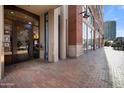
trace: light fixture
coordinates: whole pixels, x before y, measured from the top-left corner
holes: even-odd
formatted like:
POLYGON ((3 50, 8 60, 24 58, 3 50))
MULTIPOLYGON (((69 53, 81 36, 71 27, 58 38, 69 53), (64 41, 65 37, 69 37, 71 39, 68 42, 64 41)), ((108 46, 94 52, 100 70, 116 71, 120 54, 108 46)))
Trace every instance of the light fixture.
POLYGON ((27 23, 31 25, 33 23, 29 22, 27 23))
POLYGON ((27 16, 24 17, 27 18, 27 16))
POLYGON ((87 17, 91 16, 86 13, 84 13, 83 18, 89 18, 87 17))
POLYGON ((14 14, 14 12, 12 11, 9 13, 14 14))
POLYGON ((86 8, 86 10, 80 13, 80 14, 84 14, 83 17, 83 18, 87 18, 86 19, 90 16, 87 11, 88 8, 87 8, 87 4, 85 10, 86 8))

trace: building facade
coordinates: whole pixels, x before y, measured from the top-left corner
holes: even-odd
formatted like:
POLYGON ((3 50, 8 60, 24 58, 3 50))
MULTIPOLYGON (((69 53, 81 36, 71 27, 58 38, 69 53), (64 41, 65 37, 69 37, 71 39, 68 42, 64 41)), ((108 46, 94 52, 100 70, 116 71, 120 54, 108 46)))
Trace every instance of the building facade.
POLYGON ((116 37, 116 21, 107 21, 105 22, 104 23, 104 32, 105 40, 114 40, 116 37))
POLYGON ((4 67, 7 65, 13 64, 27 60, 31 60, 35 58, 38 58, 46 61, 43 62, 57 62, 60 60, 67 59, 65 58, 69 57, 75 58, 87 52, 94 50, 103 46, 104 37, 103 28, 103 6, 97 5, 90 6, 88 5, 65 5, 61 6, 53 5, 44 5, 46 6, 40 5, 28 5, 6 6, 2 6, 1 4, 0 9, 0 13, 1 11, 0 18, 0 70, 0 78, 2 78, 4 74, 4 67), (87 13, 88 17, 84 17, 87 13))

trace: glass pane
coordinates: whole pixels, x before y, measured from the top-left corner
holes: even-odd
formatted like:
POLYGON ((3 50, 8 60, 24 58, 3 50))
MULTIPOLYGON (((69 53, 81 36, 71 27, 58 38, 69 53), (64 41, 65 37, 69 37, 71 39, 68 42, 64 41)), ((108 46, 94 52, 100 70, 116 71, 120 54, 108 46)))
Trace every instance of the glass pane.
POLYGON ((29 24, 25 24, 17 23, 16 27, 17 29, 17 51, 18 49, 17 53, 20 54, 24 53, 28 53, 29 47, 30 47, 29 36, 29 32, 31 28, 32 30, 32 26, 29 24))
POLYGON ((85 23, 83 23, 83 45, 85 51, 87 48, 87 28, 85 23))
POLYGON ((88 28, 88 49, 92 49, 92 39, 91 41, 92 38, 91 37, 92 33, 90 28, 88 28))
POLYGON ((12 22, 9 20, 5 19, 4 30, 4 48, 5 54, 12 54, 11 50, 12 51, 11 43, 12 45, 12 38, 11 40, 12 36, 12 22))
POLYGON ((39 56, 39 30, 37 26, 33 26, 33 50, 34 58, 38 58, 39 56))

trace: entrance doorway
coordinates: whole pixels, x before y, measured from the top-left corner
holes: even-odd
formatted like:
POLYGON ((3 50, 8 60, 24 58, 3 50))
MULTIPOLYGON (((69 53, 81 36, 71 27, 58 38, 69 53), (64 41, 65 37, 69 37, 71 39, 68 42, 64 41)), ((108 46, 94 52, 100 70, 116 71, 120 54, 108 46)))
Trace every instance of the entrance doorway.
POLYGON ((28 23, 24 23, 19 21, 15 21, 14 24, 13 30, 12 34, 13 32, 12 39, 12 49, 13 47, 12 52, 13 58, 13 62, 18 62, 27 60, 32 58, 33 57, 32 53, 33 55, 33 40, 32 36, 33 38, 32 33, 32 24, 28 23))
POLYGON ((33 37, 32 34, 32 25, 28 23, 26 23, 19 21, 15 20, 17 21, 13 21, 5 19, 4 35, 5 49, 5 64, 8 64, 15 63, 27 60, 32 58, 33 56, 33 38, 30 37, 33 37), (11 24, 8 23, 10 22, 11 24))
POLYGON ((33 58, 38 58, 39 56, 39 35, 38 37, 39 33, 39 24, 38 20, 35 19, 28 15, 18 11, 6 9, 4 9, 4 47, 5 61, 5 65, 13 64, 24 61, 29 60, 33 58))

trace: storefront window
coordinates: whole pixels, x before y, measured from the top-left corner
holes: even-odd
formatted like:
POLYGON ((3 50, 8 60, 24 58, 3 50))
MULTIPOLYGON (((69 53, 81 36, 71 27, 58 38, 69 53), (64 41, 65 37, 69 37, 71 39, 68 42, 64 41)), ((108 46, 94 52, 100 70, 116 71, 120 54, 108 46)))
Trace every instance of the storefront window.
POLYGON ((88 29, 88 49, 91 50, 93 49, 93 32, 89 27, 88 29))
POLYGON ((83 34, 83 41, 82 39, 83 43, 83 46, 84 50, 87 50, 87 30, 86 25, 87 24, 83 23, 83 32, 82 30, 83 34))
POLYGON ((37 26, 33 26, 33 33, 34 45, 37 45, 38 43, 39 38, 39 34, 38 27, 37 26))
POLYGON ((88 50, 91 49, 92 41, 91 40, 91 36, 92 32, 90 28, 88 28, 88 50))
POLYGON ((92 42, 91 46, 93 50, 94 44, 94 31, 92 30, 91 36, 92 36, 91 40, 92 42))
POLYGON ((99 48, 99 34, 97 30, 96 33, 96 48, 99 48))
POLYGON ((92 25, 93 27, 93 23, 94 19, 92 14, 90 8, 88 8, 88 14, 90 15, 88 19, 88 20, 91 26, 92 25))
POLYGON ((11 48, 12 42, 11 43, 12 35, 12 21, 5 19, 5 20, 4 24, 5 22, 4 27, 4 49, 5 53, 11 53, 12 47, 11 48))
POLYGON ((89 28, 84 22, 83 25, 83 35, 82 40, 83 38, 82 42, 83 40, 83 45, 84 51, 87 50, 92 50, 93 49, 93 45, 94 33, 91 29, 92 28, 89 28))
POLYGON ((29 37, 31 36, 29 36, 31 28, 32 30, 32 25, 28 24, 23 24, 19 22, 16 23, 17 39, 17 51, 18 49, 17 54, 24 53, 28 53, 28 49, 30 46, 30 42, 29 37))

